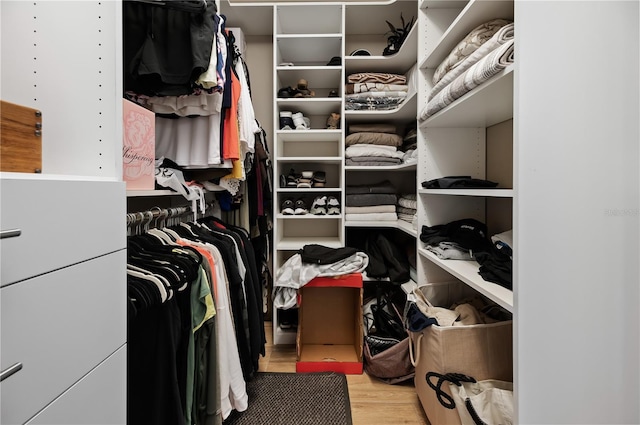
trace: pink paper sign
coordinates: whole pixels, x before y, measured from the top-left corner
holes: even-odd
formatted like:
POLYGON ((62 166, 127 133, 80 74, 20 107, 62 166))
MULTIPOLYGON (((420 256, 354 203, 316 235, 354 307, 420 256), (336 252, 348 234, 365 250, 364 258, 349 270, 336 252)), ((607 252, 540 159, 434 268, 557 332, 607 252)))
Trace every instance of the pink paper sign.
POLYGON ((130 101, 123 99, 123 149, 122 153, 123 161, 123 179, 126 183, 127 190, 153 190, 155 186, 155 117, 154 113, 130 101))

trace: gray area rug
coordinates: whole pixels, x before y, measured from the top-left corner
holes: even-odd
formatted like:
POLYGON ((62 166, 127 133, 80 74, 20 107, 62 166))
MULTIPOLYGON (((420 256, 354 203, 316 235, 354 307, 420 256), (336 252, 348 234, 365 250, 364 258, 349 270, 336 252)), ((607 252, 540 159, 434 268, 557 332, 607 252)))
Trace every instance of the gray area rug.
POLYGON ((352 421, 349 396, 346 375, 332 372, 312 373, 273 373, 259 372, 254 379, 247 383, 247 390, 249 398, 248 409, 244 412, 233 411, 231 415, 224 421, 224 425, 277 425, 281 424, 294 425, 351 425, 352 421))

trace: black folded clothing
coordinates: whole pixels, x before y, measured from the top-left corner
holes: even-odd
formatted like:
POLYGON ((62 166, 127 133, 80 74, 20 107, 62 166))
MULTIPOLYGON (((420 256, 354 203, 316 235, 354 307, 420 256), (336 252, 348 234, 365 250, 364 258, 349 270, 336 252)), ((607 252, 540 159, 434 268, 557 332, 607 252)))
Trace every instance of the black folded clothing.
POLYGON ((487 229, 485 224, 474 219, 468 218, 455 221, 442 225, 438 225, 430 227, 426 226, 422 226, 420 240, 429 245, 436 245, 441 242, 448 241, 453 242, 464 248, 474 252, 487 251, 491 249, 491 243, 486 235, 487 229))
POLYGON ((463 188, 491 188, 496 187, 498 183, 486 180, 473 178, 470 176, 449 176, 422 182, 422 187, 429 189, 443 189, 450 188, 448 189, 463 188))
POLYGON ((486 252, 480 252, 475 254, 475 258, 480 266, 479 273, 484 280, 495 283, 512 291, 512 259, 495 247, 491 247, 491 249, 486 252))
POLYGON ((303 263, 312 264, 331 264, 345 259, 357 253, 357 248, 348 247, 332 248, 316 244, 306 244, 299 252, 303 263))

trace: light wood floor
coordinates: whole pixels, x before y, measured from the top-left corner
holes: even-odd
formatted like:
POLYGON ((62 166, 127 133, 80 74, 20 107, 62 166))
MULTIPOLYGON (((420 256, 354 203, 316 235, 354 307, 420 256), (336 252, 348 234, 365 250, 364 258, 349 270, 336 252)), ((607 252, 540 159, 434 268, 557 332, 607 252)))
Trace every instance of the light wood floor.
MULTIPOLYGON (((365 374, 360 375, 347 375, 348 386, 352 413, 353 425, 396 425, 400 424, 423 425, 429 425, 416 393, 412 382, 395 385, 388 385, 365 374)), ((294 345, 273 345, 271 322, 265 322, 265 331, 267 335, 266 356, 260 359, 259 371, 268 372, 286 372, 295 373, 296 350, 294 345)))

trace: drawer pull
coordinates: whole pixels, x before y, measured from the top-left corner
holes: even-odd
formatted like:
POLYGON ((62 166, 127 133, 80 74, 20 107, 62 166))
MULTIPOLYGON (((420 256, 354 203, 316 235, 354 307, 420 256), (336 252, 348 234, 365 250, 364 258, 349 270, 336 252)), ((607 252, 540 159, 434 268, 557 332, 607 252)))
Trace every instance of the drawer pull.
POLYGON ((22 369, 22 363, 17 363, 0 372, 0 381, 3 381, 22 369))
POLYGON ((0 231, 0 239, 10 238, 15 237, 17 237, 21 235, 21 230, 19 229, 10 229, 12 230, 0 231))

